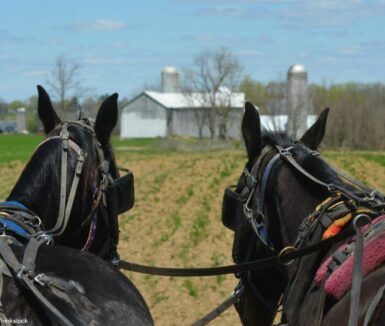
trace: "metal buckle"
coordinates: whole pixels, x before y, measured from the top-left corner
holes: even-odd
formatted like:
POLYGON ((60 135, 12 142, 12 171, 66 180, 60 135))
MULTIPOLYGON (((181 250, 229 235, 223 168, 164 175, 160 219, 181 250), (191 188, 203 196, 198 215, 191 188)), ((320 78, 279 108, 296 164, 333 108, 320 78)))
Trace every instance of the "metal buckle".
POLYGON ((248 220, 252 219, 252 210, 245 204, 244 203, 243 208, 244 214, 248 220))
POLYGON ((16 276, 18 277, 16 278, 22 279, 23 274, 27 272, 26 266, 22 265, 17 272, 16 276))
POLYGON ((284 148, 278 145, 276 147, 278 151, 281 154, 279 155, 287 156, 291 156, 293 155, 290 151, 293 147, 284 148))
POLYGON ((50 244, 54 244, 54 241, 52 236, 46 233, 41 233, 36 236, 36 240, 39 240, 37 241, 44 239, 42 240, 46 240, 46 243, 44 243, 48 245, 50 244))
POLYGON ((291 265, 294 261, 296 259, 289 260, 291 261, 284 262, 281 260, 281 256, 285 254, 288 251, 295 252, 297 249, 295 247, 291 246, 287 246, 282 249, 278 255, 278 258, 279 262, 285 266, 291 265))
POLYGON ((119 266, 120 261, 121 261, 119 257, 114 256, 111 260, 111 262, 110 260, 111 264, 115 267, 118 268, 119 266))
POLYGON ((37 275, 33 278, 33 282, 34 281, 40 285, 42 286, 46 286, 48 284, 48 280, 46 275, 43 273, 41 273, 37 275))
POLYGON ((69 147, 69 141, 68 143, 69 137, 69 133, 66 127, 63 124, 63 128, 60 133, 60 137, 63 143, 63 150, 67 151, 69 147))

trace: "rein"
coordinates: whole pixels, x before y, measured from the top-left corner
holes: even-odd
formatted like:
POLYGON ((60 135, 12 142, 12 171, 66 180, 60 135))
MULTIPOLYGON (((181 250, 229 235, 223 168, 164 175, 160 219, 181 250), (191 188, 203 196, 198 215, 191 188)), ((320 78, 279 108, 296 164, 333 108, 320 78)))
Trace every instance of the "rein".
POLYGON ((224 266, 205 268, 180 268, 158 267, 138 264, 124 260, 120 260, 117 265, 119 269, 146 274, 161 276, 184 277, 188 277, 211 276, 229 274, 237 274, 249 271, 253 271, 260 270, 279 265, 285 265, 295 259, 305 256, 342 241, 355 234, 355 230, 350 228, 340 232, 336 235, 325 240, 321 241, 309 246, 298 250, 294 249, 290 252, 283 251, 277 255, 262 259, 236 264, 224 266))

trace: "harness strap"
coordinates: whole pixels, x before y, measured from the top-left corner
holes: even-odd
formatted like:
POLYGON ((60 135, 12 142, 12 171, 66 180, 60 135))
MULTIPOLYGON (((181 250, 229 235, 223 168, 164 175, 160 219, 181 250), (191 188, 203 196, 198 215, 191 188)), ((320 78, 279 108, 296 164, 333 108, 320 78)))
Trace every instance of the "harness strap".
POLYGON ((78 160, 75 172, 67 202, 66 204, 64 217, 62 215, 60 226, 60 231, 52 230, 47 231, 47 233, 49 233, 55 236, 61 235, 65 230, 66 226, 67 226, 71 211, 72 207, 75 197, 82 169, 85 160, 85 156, 86 155, 82 154, 78 157, 78 160))
POLYGON ((34 270, 35 264, 34 262, 36 258, 38 250, 41 245, 47 241, 44 239, 40 240, 32 239, 27 245, 24 254, 23 260, 23 264, 20 263, 9 245, 4 241, 0 239, 0 254, 2 258, 5 262, 13 271, 19 279, 23 281, 24 285, 30 290, 31 290, 37 299, 51 312, 57 317, 61 324, 68 326, 72 326, 73 324, 54 306, 46 299, 33 283, 35 278, 31 279, 35 274, 34 270))
POLYGON ((68 151, 69 145, 69 135, 67 129, 67 123, 64 123, 62 129, 60 133, 60 137, 62 140, 62 151, 61 174, 60 203, 59 210, 59 214, 58 218, 54 227, 46 232, 54 236, 58 236, 62 234, 67 226, 72 207, 76 192, 82 169, 85 159, 85 155, 79 147, 77 151, 78 159, 74 176, 70 190, 68 200, 66 200, 67 176, 68 151))
MULTIPOLYGON (((1 299, 3 292, 4 278, 3 280, 4 274, 3 276, 3 271, 2 267, 6 267, 3 261, 1 259, 0 262, 2 263, 0 267, 0 314, 1 324, 3 324, 7 326, 11 326, 11 325, 7 320, 1 300, 1 299)), ((4 271, 5 273, 5 270, 4 271)))
POLYGON ((34 284, 33 282, 27 275, 23 274, 22 278, 27 287, 31 290, 37 299, 51 312, 58 318, 60 323, 67 326, 74 326, 74 324, 67 319, 51 302, 49 302, 34 284))
POLYGON ((65 212, 66 197, 67 177, 67 170, 68 148, 68 142, 69 134, 67 128, 67 124, 65 123, 62 128, 62 130, 60 133, 60 137, 62 140, 62 145, 61 168, 61 181, 60 196, 59 213, 57 221, 55 227, 50 232, 54 232, 61 227, 65 212))
POLYGON ((14 209, 16 207, 20 209, 27 210, 27 207, 18 201, 11 200, 11 201, 0 202, 0 206, 1 208, 5 207, 9 207, 14 209))
MULTIPOLYGON (((380 192, 376 191, 371 191, 369 197, 361 197, 352 192, 347 190, 340 186, 333 184, 328 184, 320 180, 309 173, 299 165, 293 157, 291 152, 287 149, 283 148, 276 144, 277 151, 278 150, 285 160, 301 173, 315 183, 327 189, 329 193, 334 193, 339 192, 348 198, 351 199, 360 204, 366 204, 375 201, 376 196, 383 200, 383 196, 380 192)), ((363 195, 367 195, 367 187, 362 186, 357 182, 335 171, 338 175, 344 178, 357 187, 364 189, 363 195)))
POLYGON ((242 284, 241 286, 236 288, 231 295, 218 306, 211 311, 206 315, 192 324, 191 326, 203 326, 207 324, 216 318, 229 308, 236 302, 237 302, 245 290, 242 284))
POLYGON ((289 163, 300 172, 305 176, 317 184, 318 184, 325 188, 331 192, 331 187, 329 184, 325 183, 312 175, 302 168, 302 166, 298 164, 296 160, 294 159, 292 154, 289 150, 278 145, 276 145, 276 147, 280 155, 289 163))
POLYGON ((364 326, 368 326, 370 323, 378 305, 384 297, 385 285, 383 285, 378 291, 375 296, 372 300, 370 304, 366 313, 364 322, 364 326))
POLYGON ((350 309, 349 316, 349 326, 358 326, 358 317, 360 301, 361 288, 362 280, 362 276, 364 245, 364 238, 362 230, 361 232, 361 227, 366 224, 372 222, 368 215, 361 214, 356 216, 353 222, 354 227, 356 231, 356 237, 355 241, 356 243, 354 253, 354 258, 352 280, 350 309))
POLYGON ((280 158, 281 154, 277 153, 269 162, 266 168, 261 181, 260 186, 258 201, 258 208, 262 213, 264 210, 264 204, 265 194, 268 178, 269 180, 270 173, 276 161, 280 158))
POLYGON ((236 274, 245 272, 265 269, 270 267, 284 264, 290 261, 315 252, 325 248, 328 248, 334 244, 346 239, 355 233, 354 229, 349 228, 342 231, 336 235, 327 239, 301 249, 292 251, 279 255, 272 256, 267 258, 252 261, 238 264, 207 268, 180 268, 158 267, 138 264, 120 259, 116 266, 120 269, 146 274, 162 276, 186 277, 210 276, 228 274, 236 274))
POLYGON ((23 265, 27 271, 34 271, 35 269, 35 263, 37 255, 38 250, 41 244, 46 242, 46 240, 40 240, 40 241, 35 238, 31 238, 27 246, 26 247, 23 258, 23 265))

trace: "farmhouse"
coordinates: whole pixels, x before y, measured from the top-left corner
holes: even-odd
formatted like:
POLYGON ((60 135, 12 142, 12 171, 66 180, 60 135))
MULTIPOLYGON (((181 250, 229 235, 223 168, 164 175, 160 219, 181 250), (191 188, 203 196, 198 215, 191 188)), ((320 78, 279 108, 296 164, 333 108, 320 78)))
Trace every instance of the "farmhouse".
POLYGON ((219 121, 222 117, 224 121, 227 136, 231 138, 240 138, 240 120, 242 115, 245 99, 244 93, 233 93, 223 87, 216 95, 214 100, 210 94, 200 93, 182 93, 180 90, 179 79, 179 75, 176 69, 172 67, 166 67, 162 72, 161 85, 162 91, 145 91, 140 94, 131 100, 122 112, 120 138, 152 137, 179 136, 187 136, 196 137, 201 136, 206 137, 210 137, 208 110, 211 102, 227 111, 215 118, 215 134, 218 135, 219 121))

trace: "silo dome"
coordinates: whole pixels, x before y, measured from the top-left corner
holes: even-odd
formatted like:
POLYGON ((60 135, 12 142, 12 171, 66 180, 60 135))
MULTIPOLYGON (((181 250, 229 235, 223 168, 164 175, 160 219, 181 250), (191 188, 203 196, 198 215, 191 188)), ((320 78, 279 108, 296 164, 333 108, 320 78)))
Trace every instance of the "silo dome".
POLYGON ((167 66, 163 68, 162 72, 167 73, 173 74, 174 73, 178 73, 178 71, 175 67, 171 66, 167 66))
POLYGON ((161 88, 163 93, 173 93, 180 92, 179 73, 177 69, 175 67, 171 66, 167 66, 162 70, 161 75, 161 88))
POLYGON ((290 67, 288 71, 289 74, 302 74, 307 73, 307 71, 304 65, 299 64, 295 64, 291 66, 290 67))

